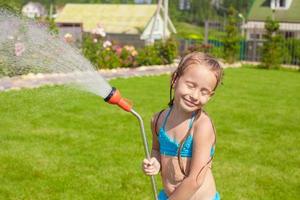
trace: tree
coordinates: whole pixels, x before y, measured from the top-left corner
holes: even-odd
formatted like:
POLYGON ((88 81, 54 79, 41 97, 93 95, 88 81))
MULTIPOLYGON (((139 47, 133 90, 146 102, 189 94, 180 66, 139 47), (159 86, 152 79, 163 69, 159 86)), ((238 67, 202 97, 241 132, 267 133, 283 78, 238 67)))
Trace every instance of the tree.
POLYGON ((239 49, 239 44, 240 38, 238 26, 238 20, 237 11, 231 6, 228 11, 228 20, 227 24, 225 28, 226 34, 226 36, 224 40, 224 53, 225 59, 228 63, 232 63, 236 61, 239 49))
POLYGON ((2 8, 9 9, 9 10, 14 12, 19 13, 19 12, 21 8, 21 4, 22 6, 21 2, 17 1, 5 0, 1 0, 0 4, 0 8, 2 8))
POLYGON ((283 53, 282 50, 282 45, 283 39, 281 35, 279 33, 279 24, 277 21, 273 20, 269 17, 268 17, 265 23, 265 31, 266 31, 263 37, 265 40, 262 50, 262 59, 263 67, 268 68, 278 68, 282 62, 283 53))

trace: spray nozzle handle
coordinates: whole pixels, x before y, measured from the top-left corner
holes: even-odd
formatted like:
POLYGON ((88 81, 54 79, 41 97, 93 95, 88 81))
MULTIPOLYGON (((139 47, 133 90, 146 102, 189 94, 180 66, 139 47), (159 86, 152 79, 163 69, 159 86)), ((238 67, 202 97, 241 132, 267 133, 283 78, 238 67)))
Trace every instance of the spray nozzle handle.
POLYGON ((109 103, 111 104, 115 104, 117 105, 124 110, 128 112, 130 112, 132 108, 132 103, 130 102, 126 99, 122 98, 121 93, 117 89, 113 87, 111 92, 110 93, 104 100, 109 103))

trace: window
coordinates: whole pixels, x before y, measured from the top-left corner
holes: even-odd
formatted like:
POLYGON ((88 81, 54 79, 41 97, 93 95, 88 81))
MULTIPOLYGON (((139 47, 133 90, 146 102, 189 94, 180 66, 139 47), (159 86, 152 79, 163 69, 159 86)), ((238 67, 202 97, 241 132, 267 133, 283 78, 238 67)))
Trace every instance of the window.
POLYGON ((284 36, 286 39, 290 38, 294 38, 295 37, 295 33, 290 31, 286 31, 285 33, 284 31, 284 36))
POLYGON ((250 35, 250 39, 256 40, 260 39, 260 34, 255 33, 251 33, 250 35))
POLYGON ((286 7, 286 1, 284 0, 279 0, 279 7, 286 7))
POLYGON ((191 6, 190 0, 179 0, 179 9, 182 10, 190 10, 191 6))
MULTIPOLYGON (((133 1, 137 4, 146 4, 144 3, 151 4, 152 2, 152 0, 135 0, 133 1)), ((128 3, 128 0, 123 0, 122 3, 128 3)))
POLYGON ((271 4, 270 3, 271 9, 289 9, 289 8, 291 5, 293 0, 270 0, 271 4))
POLYGON ((80 24, 74 24, 68 23, 65 23, 61 24, 61 26, 66 27, 80 27, 80 24))

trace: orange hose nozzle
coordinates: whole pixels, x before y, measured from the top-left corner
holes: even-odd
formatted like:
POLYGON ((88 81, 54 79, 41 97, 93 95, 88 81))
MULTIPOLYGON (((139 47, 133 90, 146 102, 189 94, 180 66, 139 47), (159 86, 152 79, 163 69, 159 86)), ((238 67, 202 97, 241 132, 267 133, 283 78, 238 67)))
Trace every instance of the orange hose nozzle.
POLYGON ((117 105, 124 110, 128 112, 130 112, 132 108, 132 103, 131 103, 126 99, 122 98, 121 93, 117 89, 113 87, 111 92, 110 93, 104 100, 109 103, 111 104, 115 104, 117 105))

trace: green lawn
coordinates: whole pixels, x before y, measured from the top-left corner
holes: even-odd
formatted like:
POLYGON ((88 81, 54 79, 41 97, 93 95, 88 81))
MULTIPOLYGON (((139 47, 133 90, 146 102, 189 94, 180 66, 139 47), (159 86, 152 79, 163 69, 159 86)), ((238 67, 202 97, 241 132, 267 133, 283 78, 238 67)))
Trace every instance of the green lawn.
MULTIPOLYGON (((204 38, 205 30, 203 26, 199 26, 183 22, 177 22, 173 25, 176 27, 177 33, 177 37, 182 38, 191 39, 195 39, 199 40, 199 42, 204 40, 204 38)), ((219 40, 225 37, 226 35, 227 34, 223 31, 210 28, 209 31, 209 39, 214 40, 219 40)))
MULTIPOLYGON (((137 120, 130 114, 122 111, 118 108, 107 104, 100 98, 88 93, 62 86, 48 87, 0 93, 0 199, 10 200, 31 199, 68 199, 72 200, 103 199, 152 199, 150 179, 142 175, 140 164, 144 154, 137 120)), ((300 195, 300 108, 300 72, 280 71, 240 68, 240 69, 226 69, 224 83, 206 109, 215 123, 217 130, 217 146, 213 169, 218 190, 224 200, 268 200, 297 199, 300 195)), ((133 101, 136 109, 144 118, 147 131, 150 139, 149 122, 152 113, 164 107, 168 100, 168 91, 169 75, 114 80, 110 83, 120 89, 123 95, 133 101)))

